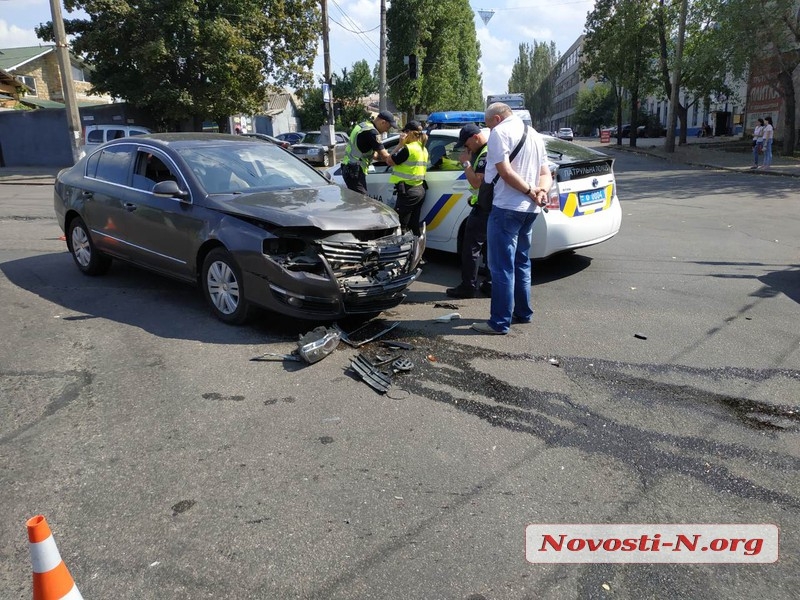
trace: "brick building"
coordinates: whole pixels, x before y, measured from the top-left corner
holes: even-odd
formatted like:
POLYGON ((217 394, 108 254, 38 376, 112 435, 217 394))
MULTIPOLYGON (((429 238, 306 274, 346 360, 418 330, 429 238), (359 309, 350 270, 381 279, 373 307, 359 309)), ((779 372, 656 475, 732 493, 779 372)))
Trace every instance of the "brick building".
MULTIPOLYGON (((0 70, 5 71, 28 88, 19 100, 23 104, 33 107, 50 108, 62 108, 64 104, 64 91, 54 45, 41 45, 28 47, 0 49, 0 70)), ((92 87, 90 79, 91 72, 88 66, 75 56, 71 55, 71 71, 78 104, 82 106, 112 103, 112 97, 105 95, 91 95, 92 87)))

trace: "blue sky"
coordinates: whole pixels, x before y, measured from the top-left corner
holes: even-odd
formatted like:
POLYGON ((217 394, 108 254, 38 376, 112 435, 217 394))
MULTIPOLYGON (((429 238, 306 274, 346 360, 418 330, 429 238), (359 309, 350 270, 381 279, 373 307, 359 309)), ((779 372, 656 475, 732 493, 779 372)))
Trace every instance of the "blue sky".
MULTIPOLYGON (((505 92, 513 64, 517 56, 519 43, 546 42, 554 41, 559 52, 564 53, 583 31, 587 13, 594 6, 594 0, 472 0, 470 4, 475 12, 476 30, 482 53, 481 66, 485 94, 505 92), (495 10, 494 14, 488 24, 484 24, 478 14, 477 10, 495 10)), ((331 69, 337 72, 364 58, 372 65, 378 61, 380 0, 329 0, 331 52, 331 69), (358 35, 345 29, 367 32, 358 35)), ((34 26, 51 19, 49 0, 0 0, 0 48, 36 45, 40 43, 34 32, 34 26)), ((315 71, 322 76, 323 69, 321 41, 315 71)), ((71 17, 65 12, 65 18, 71 17)))

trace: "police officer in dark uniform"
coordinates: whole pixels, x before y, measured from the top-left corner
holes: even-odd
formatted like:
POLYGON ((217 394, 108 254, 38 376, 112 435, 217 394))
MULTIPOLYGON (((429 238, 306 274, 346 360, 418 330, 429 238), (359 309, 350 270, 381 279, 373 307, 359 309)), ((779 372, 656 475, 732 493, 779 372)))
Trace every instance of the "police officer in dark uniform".
POLYGON ((486 295, 491 295, 491 282, 487 280, 478 286, 479 265, 486 246, 488 213, 477 204, 478 190, 484 178, 488 137, 488 132, 473 124, 467 124, 460 130, 459 139, 455 149, 465 148, 460 157, 472 194, 468 201, 472 209, 465 225, 461 254, 462 280, 458 286, 446 290, 447 295, 454 298, 475 298, 479 289, 486 295))
POLYGON ((342 162, 342 176, 348 188, 366 195, 367 194, 366 173, 374 157, 394 167, 394 162, 380 140, 379 135, 387 132, 392 128, 398 128, 393 115, 387 111, 381 111, 372 122, 366 121, 355 126, 351 133, 342 162))

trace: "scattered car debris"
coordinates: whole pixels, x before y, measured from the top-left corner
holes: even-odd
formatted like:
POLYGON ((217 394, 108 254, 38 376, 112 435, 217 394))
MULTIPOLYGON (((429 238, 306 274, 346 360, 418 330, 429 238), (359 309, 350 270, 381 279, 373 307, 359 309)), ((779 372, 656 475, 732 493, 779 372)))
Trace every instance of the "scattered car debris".
POLYGON ((407 372, 412 370, 414 366, 411 360, 405 357, 401 357, 394 360, 391 364, 391 366, 393 373, 403 372, 407 372))
POLYGON ((639 333, 635 333, 634 336, 635 338, 645 340, 647 339, 647 336, 643 334, 639 333))
POLYGON ((374 325, 375 322, 370 322, 348 333, 345 332, 335 324, 334 327, 339 334, 342 341, 354 348, 360 347, 381 337, 399 325, 399 322, 395 322, 391 324, 386 328, 374 335, 364 340, 355 341, 352 337, 353 335, 369 326, 374 325))
POLYGON ((390 349, 394 349, 415 350, 415 345, 405 342, 391 340, 383 341, 382 340, 381 345, 390 349))
POLYGON ((547 361, 552 365, 558 367, 560 366, 560 361, 556 358, 551 358, 547 361))
POLYGON ((299 337, 297 352, 302 359, 309 364, 315 363, 321 360, 330 354, 337 348, 341 338, 340 332, 332 328, 330 330, 322 325, 299 337))
POLYGON ((452 310, 456 310, 460 307, 459 306, 455 304, 447 302, 437 302, 434 304, 434 308, 442 308, 452 310))
POLYGON ((440 322, 449 322, 453 320, 460 319, 461 317, 460 313, 456 312, 451 313, 434 318, 435 321, 440 322))
POLYGON ((384 373, 363 355, 359 353, 355 357, 351 359, 351 367, 365 383, 380 393, 386 393, 391 386, 391 380, 390 376, 384 373))
POLYGON ((437 362, 438 360, 434 355, 430 354, 426 357, 428 361, 433 362, 437 362))
POLYGON ((302 359, 296 354, 284 354, 268 352, 261 355, 251 358, 250 361, 275 362, 291 361, 298 362, 302 362, 302 359))

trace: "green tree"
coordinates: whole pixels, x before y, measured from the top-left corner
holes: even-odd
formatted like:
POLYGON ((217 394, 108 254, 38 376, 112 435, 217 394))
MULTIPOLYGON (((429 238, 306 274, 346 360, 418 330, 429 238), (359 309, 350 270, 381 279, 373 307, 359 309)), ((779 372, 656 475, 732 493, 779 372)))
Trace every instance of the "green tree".
POLYGON ((397 106, 412 116, 417 113, 432 112, 438 110, 479 110, 483 108, 482 87, 478 63, 480 52, 474 25, 474 16, 468 0, 394 0, 387 11, 387 78, 390 82, 389 95, 397 106), (404 56, 417 54, 419 78, 415 80, 408 79, 404 56))
POLYGON ((320 85, 316 87, 308 88, 298 91, 298 96, 301 100, 301 106, 298 107, 298 117, 300 122, 300 126, 304 131, 319 130, 326 121, 326 114, 324 108, 322 89, 320 85))
POLYGON ((336 120, 336 129, 349 131, 354 124, 366 120, 369 116, 362 99, 378 90, 378 80, 366 60, 360 60, 353 64, 351 70, 343 69, 341 76, 333 75, 333 93, 335 101, 341 106, 341 112, 336 120))
MULTIPOLYGON (((623 92, 630 97, 630 124, 638 123, 639 98, 655 89, 656 73, 652 67, 657 56, 657 31, 651 3, 640 0, 597 0, 595 7, 587 16, 581 73, 584 79, 596 76, 608 82, 614 87, 617 105, 617 123, 621 136, 623 92)), ((631 126, 630 145, 636 147, 636 127, 631 126)))
MULTIPOLYGON (((164 125, 173 126, 190 119, 198 130, 207 118, 225 124, 230 114, 255 112, 262 106, 270 87, 269 80, 278 85, 304 86, 312 81, 312 68, 321 27, 318 0, 139 0, 64 0, 68 12, 81 8, 89 18, 65 20, 65 30, 73 36, 72 49, 94 67, 92 84, 97 91, 121 98, 162 117, 164 125)), ((52 23, 37 27, 39 38, 53 40, 52 23)))
POLYGON ((539 127, 544 127, 551 112, 552 100, 554 94, 553 77, 553 70, 559 58, 554 42, 547 43, 534 41, 531 45, 524 43, 519 45, 519 54, 512 68, 512 73, 508 83, 508 92, 513 93, 521 92, 525 94, 526 107, 531 113, 533 122, 539 127))
MULTIPOLYGON (((682 58, 678 88, 685 91, 687 100, 678 103, 675 110, 680 122, 680 143, 686 143, 688 109, 695 104, 702 102, 707 105, 711 99, 721 96, 732 97, 734 78, 730 77, 730 56, 735 49, 723 45, 715 33, 719 10, 724 6, 719 0, 694 0, 688 2, 688 13, 686 25, 684 50, 682 58)), ((676 52, 678 14, 681 0, 659 0, 654 12, 659 42, 659 76, 665 98, 671 99, 672 77, 676 52)))
POLYGON ((740 76, 760 64, 772 63, 776 67, 777 77, 768 82, 784 102, 784 119, 782 125, 776 124, 783 142, 782 152, 791 156, 797 142, 796 133, 796 91, 794 83, 794 75, 800 65, 800 9, 796 0, 718 0, 719 8, 713 33, 719 46, 731 49, 729 64, 734 75, 740 76))
POLYGON ((612 87, 607 84, 597 84, 590 89, 579 90, 577 101, 575 119, 581 129, 586 132, 590 132, 612 122, 614 118, 615 98, 612 87))

